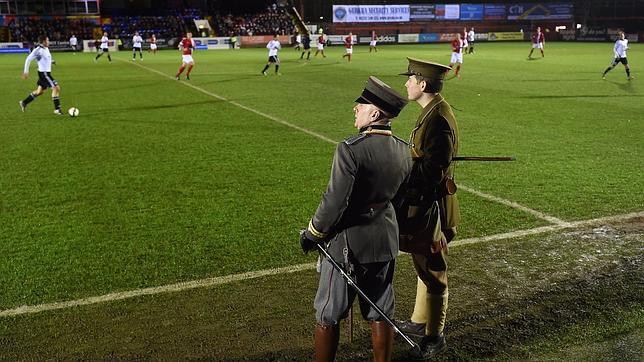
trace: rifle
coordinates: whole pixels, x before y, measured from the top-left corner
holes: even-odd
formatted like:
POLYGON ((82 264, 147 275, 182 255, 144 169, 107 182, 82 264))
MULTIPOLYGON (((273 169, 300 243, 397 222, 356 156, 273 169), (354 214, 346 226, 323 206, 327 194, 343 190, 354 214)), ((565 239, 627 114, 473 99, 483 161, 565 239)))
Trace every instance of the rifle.
POLYGON ((515 161, 517 157, 513 156, 456 156, 452 158, 452 161, 515 161))

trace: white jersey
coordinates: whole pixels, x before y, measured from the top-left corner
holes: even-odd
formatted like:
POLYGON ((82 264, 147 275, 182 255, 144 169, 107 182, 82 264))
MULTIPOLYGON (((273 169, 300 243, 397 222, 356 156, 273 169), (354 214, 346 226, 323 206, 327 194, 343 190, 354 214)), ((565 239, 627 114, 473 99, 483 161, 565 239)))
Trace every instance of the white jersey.
POLYGON ((109 47, 109 38, 107 36, 103 36, 101 39, 101 49, 108 49, 109 47))
POLYGON ((70 45, 72 46, 76 46, 77 44, 77 38, 73 36, 69 40, 70 45))
POLYGON ((615 42, 614 49, 614 53, 616 58, 626 58, 627 56, 626 52, 628 48, 628 40, 626 39, 623 40, 619 39, 615 42))
POLYGON ((281 49, 281 45, 279 41, 277 40, 272 40, 267 44, 266 48, 270 49, 269 50, 269 57, 272 56, 277 56, 278 50, 281 49))
POLYGON ((135 35, 132 40, 133 42, 133 47, 137 48, 141 48, 143 40, 141 36, 137 35, 135 35))
POLYGON ((29 54, 25 62, 24 69, 24 73, 29 73, 30 64, 35 58, 38 63, 38 72, 51 72, 52 58, 51 54, 48 48, 41 45, 39 45, 29 54))
POLYGON ((301 35, 298 34, 296 37, 296 43, 300 43, 302 42, 302 38, 301 35))
POLYGON ((474 42, 475 36, 475 34, 473 30, 470 30, 467 35, 467 41, 470 42, 474 42))

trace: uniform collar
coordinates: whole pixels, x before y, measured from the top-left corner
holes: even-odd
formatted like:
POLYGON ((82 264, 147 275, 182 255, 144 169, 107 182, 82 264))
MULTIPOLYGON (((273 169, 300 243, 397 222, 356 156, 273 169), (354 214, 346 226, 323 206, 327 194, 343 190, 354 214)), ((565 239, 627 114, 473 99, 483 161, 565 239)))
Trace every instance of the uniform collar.
POLYGON ((423 120, 426 115, 431 112, 433 108, 444 100, 444 98, 438 92, 433 98, 423 109, 418 119, 417 123, 423 120))
POLYGON ((365 134, 371 134, 392 135, 391 126, 389 125, 369 125, 360 129, 360 133, 365 134))

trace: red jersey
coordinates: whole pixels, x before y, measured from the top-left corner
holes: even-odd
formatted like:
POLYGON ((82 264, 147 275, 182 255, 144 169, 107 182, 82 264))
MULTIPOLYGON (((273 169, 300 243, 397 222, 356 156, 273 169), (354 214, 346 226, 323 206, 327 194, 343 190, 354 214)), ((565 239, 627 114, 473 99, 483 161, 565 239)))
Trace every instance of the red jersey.
POLYGON ((532 43, 536 44, 541 43, 543 43, 545 39, 544 34, 543 32, 536 32, 532 34, 532 43))
POLYGON ((462 40, 456 39, 454 39, 451 44, 452 48, 452 51, 455 53, 461 53, 462 48, 463 44, 462 40))
POLYGON ((349 49, 352 48, 352 38, 351 36, 347 36, 344 40, 345 48, 349 49))
POLYGON ((149 40, 151 44, 156 44, 156 39, 155 37, 151 37, 153 38, 149 38, 151 39, 149 40))
POLYGON ((192 55, 192 53, 194 46, 194 42, 192 39, 184 38, 181 40, 182 54, 185 55, 192 55))
POLYGON ((321 44, 325 44, 325 42, 324 35, 320 35, 318 38, 318 43, 321 44))

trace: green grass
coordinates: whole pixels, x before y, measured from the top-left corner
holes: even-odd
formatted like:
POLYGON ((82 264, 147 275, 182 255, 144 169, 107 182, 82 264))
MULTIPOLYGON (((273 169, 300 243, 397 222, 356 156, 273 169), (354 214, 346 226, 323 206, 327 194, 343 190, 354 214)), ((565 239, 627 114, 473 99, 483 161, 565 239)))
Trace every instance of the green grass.
MULTIPOLYGON (((80 118, 53 117, 49 92, 32 103, 23 115, 16 104, 34 88, 36 72, 26 82, 19 79, 25 56, 4 54, 0 59, 4 112, 0 123, 0 309, 80 298, 112 292, 307 262, 296 243, 297 231, 307 224, 326 186, 334 145, 212 97, 129 63, 130 52, 119 52, 111 65, 104 56, 94 65, 91 54, 57 54, 53 74, 62 86, 62 107, 79 107, 80 118)), ((525 60, 530 47, 524 43, 478 44, 476 55, 466 56, 461 79, 447 81, 443 94, 456 109, 463 155, 517 155, 517 163, 463 163, 457 167, 457 180, 465 185, 513 201, 564 220, 579 220, 643 210, 644 201, 644 122, 644 91, 638 71, 644 57, 644 46, 634 43, 628 55, 637 79, 628 83, 621 65, 601 81, 601 73, 611 59, 612 44, 548 43, 545 59, 525 60)), ((406 55, 448 63, 450 47, 443 45, 383 46, 378 54, 368 54, 365 47, 358 47, 352 63, 343 62, 339 46, 329 49, 327 58, 302 62, 291 48, 281 50, 282 76, 260 76, 267 55, 264 49, 195 53, 196 65, 189 84, 338 141, 354 132, 352 107, 368 76, 376 75, 403 93, 405 78, 395 75, 406 69, 406 55)), ((460 237, 473 237, 536 227, 548 223, 529 214, 461 192, 463 219, 460 237)), ((173 77, 181 59, 177 52, 164 51, 154 56, 146 54, 142 65, 173 77)), ((421 109, 411 103, 394 123, 394 132, 406 139, 421 109)))

